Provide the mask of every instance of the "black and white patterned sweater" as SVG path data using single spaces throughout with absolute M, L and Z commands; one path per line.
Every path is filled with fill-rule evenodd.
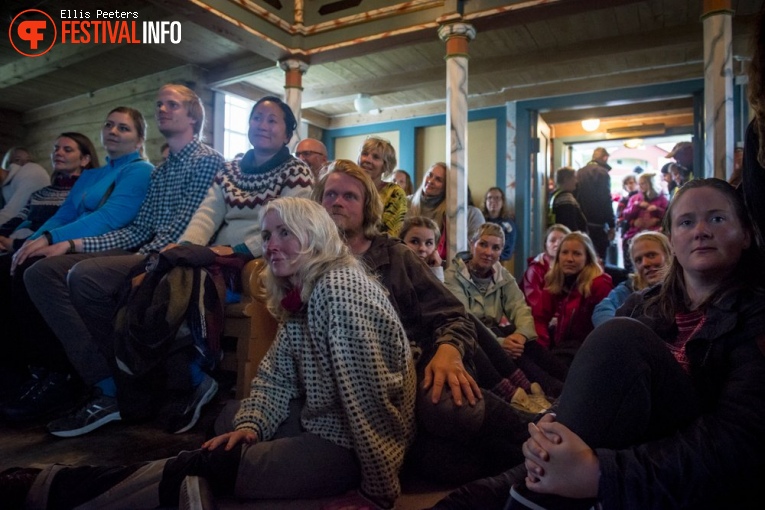
M 252 383 L 250 396 L 244 400 L 234 421 L 235 429 L 253 429 L 261 440 L 268 440 L 287 417 L 290 399 L 305 397 L 305 404 L 301 414 L 301 423 L 306 430 L 343 447 L 354 449 L 361 465 L 361 491 L 374 498 L 393 502 L 400 492 L 399 473 L 406 449 L 414 437 L 415 373 L 408 342 L 403 328 L 382 287 L 373 282 L 361 269 L 343 268 L 329 271 L 317 281 L 307 304 L 301 313 L 292 315 L 280 326 L 274 344 L 263 360 Z

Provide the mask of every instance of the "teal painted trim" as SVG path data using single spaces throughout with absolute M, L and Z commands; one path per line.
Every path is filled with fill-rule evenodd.
M 407 170 L 413 178 L 415 163 L 415 154 L 416 130 L 420 128 L 446 124 L 446 114 L 439 114 L 410 119 L 377 123 L 351 127 L 325 130 L 321 141 L 327 146 L 329 160 L 334 159 L 334 143 L 336 138 L 363 135 L 388 131 L 399 131 L 398 167 Z M 496 134 L 497 138 L 496 143 L 495 165 L 497 169 L 496 181 L 498 186 L 504 188 L 505 182 L 505 136 L 506 130 L 505 107 L 501 106 L 468 111 L 468 122 L 484 120 L 496 119 L 497 123 Z
M 531 203 L 539 204 L 538 207 L 544 207 L 544 197 L 535 197 L 531 189 L 530 174 L 531 169 L 529 151 L 532 125 L 531 114 L 557 109 L 615 104 L 646 98 L 654 99 L 686 96 L 697 96 L 700 91 L 703 97 L 704 79 L 695 79 L 661 84 L 561 96 L 549 97 L 517 102 L 516 119 L 507 119 L 508 122 L 515 122 L 517 155 L 516 170 L 516 221 L 519 231 L 516 240 L 516 265 L 525 264 L 526 257 L 533 256 L 541 250 L 544 246 L 531 246 Z M 695 104 L 694 109 L 694 140 L 703 140 L 703 125 L 699 126 L 703 118 Z M 540 208 L 538 214 L 544 213 Z M 696 142 L 696 146 L 700 148 L 700 144 Z M 541 232 L 535 237 L 541 237 Z

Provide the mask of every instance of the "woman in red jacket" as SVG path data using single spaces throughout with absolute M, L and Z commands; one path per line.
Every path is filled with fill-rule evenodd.
M 593 330 L 592 313 L 595 306 L 606 297 L 613 287 L 611 277 L 603 272 L 591 241 L 587 235 L 574 231 L 564 237 L 559 247 L 553 264 L 545 277 L 545 284 L 538 303 L 532 306 L 539 343 L 546 347 L 568 365 L 587 335 Z
M 544 278 L 550 268 L 552 262 L 555 258 L 558 248 L 563 238 L 571 232 L 569 228 L 561 224 L 553 224 L 547 230 L 545 236 L 545 250 L 534 257 L 527 260 L 528 266 L 521 284 L 521 288 L 526 298 L 527 304 L 533 308 L 539 301 L 545 285 Z

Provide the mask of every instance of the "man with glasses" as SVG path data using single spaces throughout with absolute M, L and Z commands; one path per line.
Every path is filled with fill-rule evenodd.
M 294 155 L 309 166 L 314 176 L 314 178 L 318 183 L 320 172 L 327 162 L 327 151 L 325 146 L 321 141 L 311 138 L 307 138 L 299 142 L 296 147 Z

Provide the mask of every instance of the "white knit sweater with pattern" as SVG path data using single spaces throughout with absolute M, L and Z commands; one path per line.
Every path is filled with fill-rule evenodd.
M 406 449 L 414 437 L 415 372 L 405 332 L 394 310 L 381 287 L 373 282 L 362 269 L 342 268 L 329 271 L 318 280 L 303 311 L 292 315 L 280 325 L 275 342 L 263 360 L 252 383 L 250 396 L 244 400 L 234 422 L 235 428 L 255 430 L 261 440 L 268 440 L 288 415 L 289 401 L 295 398 L 306 398 L 300 421 L 305 430 L 356 452 L 361 466 L 361 491 L 373 497 L 393 502 L 400 492 L 399 475 Z

